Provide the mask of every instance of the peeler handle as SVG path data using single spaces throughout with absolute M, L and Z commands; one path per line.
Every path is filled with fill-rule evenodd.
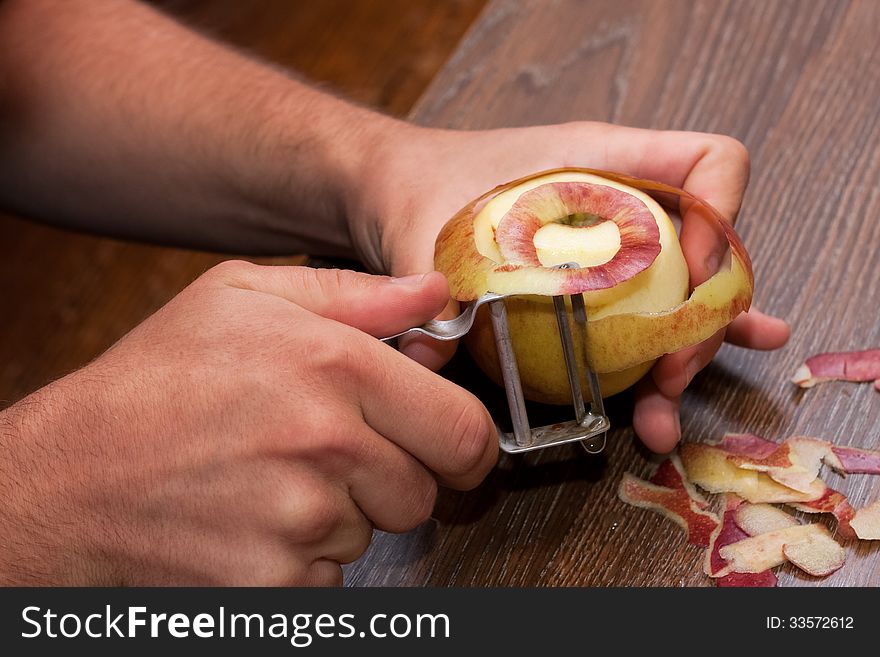
M 461 338 L 469 331 L 473 324 L 478 308 L 484 304 L 504 298 L 507 295 L 502 295 L 488 292 L 467 306 L 459 316 L 450 320 L 431 320 L 420 326 L 414 327 L 388 337 L 382 338 L 382 342 L 390 342 L 402 336 L 410 334 L 419 334 L 428 336 L 436 340 L 447 341 Z

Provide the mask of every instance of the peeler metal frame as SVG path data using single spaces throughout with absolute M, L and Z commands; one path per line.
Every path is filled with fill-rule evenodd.
M 597 376 L 588 363 L 584 361 L 585 375 L 589 385 L 592 398 L 589 411 L 584 404 L 579 370 L 574 347 L 575 343 L 568 316 L 564 295 L 554 296 L 553 303 L 575 415 L 574 420 L 534 428 L 530 426 L 518 367 L 512 344 L 504 295 L 489 292 L 472 303 L 457 317 L 451 320 L 435 320 L 383 340 L 389 341 L 408 333 L 421 333 L 440 340 L 450 340 L 462 337 L 472 326 L 477 309 L 482 305 L 488 304 L 502 376 L 512 423 L 512 432 L 498 431 L 500 448 L 507 453 L 522 453 L 579 441 L 587 452 L 597 455 L 604 449 L 610 422 L 606 415 Z M 588 318 L 583 294 L 569 295 L 577 336 L 586 355 L 587 328 Z M 576 268 L 577 264 L 562 264 L 557 268 Z

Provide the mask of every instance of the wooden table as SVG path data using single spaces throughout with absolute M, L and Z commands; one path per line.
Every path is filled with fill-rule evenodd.
M 434 127 L 479 128 L 591 119 L 648 127 L 721 132 L 740 138 L 751 150 L 753 176 L 737 228 L 752 253 L 757 278 L 756 305 L 790 320 L 794 328 L 791 344 L 777 353 L 751 353 L 726 346 L 688 391 L 682 409 L 685 440 L 715 440 L 725 431 L 750 431 L 778 440 L 796 433 L 825 437 L 843 444 L 880 447 L 880 396 L 868 385 L 830 384 L 802 393 L 787 381 L 799 362 L 814 351 L 880 347 L 880 40 L 880 3 L 875 1 L 727 0 L 576 0 L 550 1 L 493 0 L 415 108 L 411 118 Z M 619 503 L 614 493 L 623 471 L 646 475 L 654 465 L 632 437 L 626 397 L 610 404 L 614 428 L 605 457 L 590 459 L 573 448 L 522 458 L 506 458 L 478 490 L 465 494 L 442 493 L 434 520 L 406 536 L 378 535 L 370 551 L 346 571 L 349 585 L 619 585 L 708 586 L 701 569 L 702 550 L 686 544 L 681 530 L 666 519 Z M 880 585 L 880 550 L 877 543 L 846 543 L 847 565 L 829 578 L 817 580 L 787 566 L 780 571 L 780 586 Z M 880 479 L 862 475 L 842 479 L 829 473 L 826 479 L 859 506 L 880 498 Z M 466 363 L 453 371 L 467 379 Z

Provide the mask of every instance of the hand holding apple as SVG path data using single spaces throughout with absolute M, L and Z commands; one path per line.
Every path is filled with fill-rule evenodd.
M 461 208 L 496 185 L 546 169 L 585 166 L 616 171 L 682 188 L 710 204 L 732 221 L 738 212 L 748 178 L 748 159 L 744 148 L 733 139 L 709 134 L 642 130 L 589 122 L 472 132 L 447 131 L 402 127 L 377 150 L 376 164 L 360 192 L 351 231 L 365 261 L 375 269 L 401 273 L 431 270 L 434 266 L 434 240 L 443 225 Z M 752 310 L 702 343 L 662 357 L 638 386 L 633 427 L 648 447 L 657 451 L 669 451 L 681 436 L 678 415 L 680 395 L 696 373 L 709 362 L 724 338 L 742 347 L 776 349 L 787 341 L 788 329 L 784 322 Z M 680 241 L 691 289 L 706 281 L 717 269 L 728 244 L 723 235 L 685 202 Z M 440 367 L 455 347 L 415 337 L 403 346 L 405 353 L 431 367 Z M 446 311 L 448 317 L 458 312 L 452 304 Z

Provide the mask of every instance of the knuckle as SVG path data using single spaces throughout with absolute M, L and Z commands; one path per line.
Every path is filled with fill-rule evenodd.
M 363 373 L 368 370 L 369 358 L 370 351 L 360 339 L 356 331 L 341 333 L 336 343 L 324 341 L 315 343 L 311 353 L 309 366 L 314 376 L 333 384 L 334 388 L 340 390 L 348 390 L 359 383 Z
M 494 432 L 494 428 L 487 412 L 480 403 L 474 398 L 463 404 L 458 409 L 452 427 L 452 434 L 454 445 L 449 463 L 453 474 L 466 477 L 469 481 L 474 478 L 473 485 L 477 484 L 483 475 L 482 468 L 491 437 Z
M 341 506 L 335 496 L 325 487 L 317 486 L 307 493 L 302 493 L 295 513 L 292 519 L 293 529 L 296 538 L 306 541 L 319 541 L 325 539 L 333 534 L 343 525 L 343 512 Z
M 203 274 L 204 277 L 213 278 L 225 281 L 238 281 L 249 276 L 253 270 L 258 266 L 249 262 L 238 259 L 230 259 L 219 263 Z
M 369 463 L 375 452 L 370 433 L 364 429 L 362 420 L 350 409 L 339 404 L 324 403 L 297 410 L 297 416 L 289 416 L 289 427 L 282 427 L 270 443 L 270 448 L 286 456 L 343 476 L 363 463 Z
M 337 416 L 332 415 L 330 411 L 323 411 L 319 414 L 324 418 L 319 421 L 313 421 L 311 432 L 307 439 L 312 449 L 312 456 L 335 471 L 341 468 L 344 471 L 360 461 L 360 457 L 367 448 L 363 445 L 364 441 L 359 438 L 360 432 Z
M 393 513 L 383 518 L 381 522 L 377 522 L 377 527 L 382 530 L 393 533 L 404 533 L 414 529 L 430 519 L 433 513 L 437 497 L 438 488 L 436 480 L 428 472 L 423 470 L 422 474 L 417 482 L 401 493 L 394 502 Z
M 735 138 L 728 136 L 719 136 L 721 146 L 726 155 L 726 157 L 735 162 L 743 169 L 748 170 L 750 166 L 750 157 L 748 149 L 742 142 Z

